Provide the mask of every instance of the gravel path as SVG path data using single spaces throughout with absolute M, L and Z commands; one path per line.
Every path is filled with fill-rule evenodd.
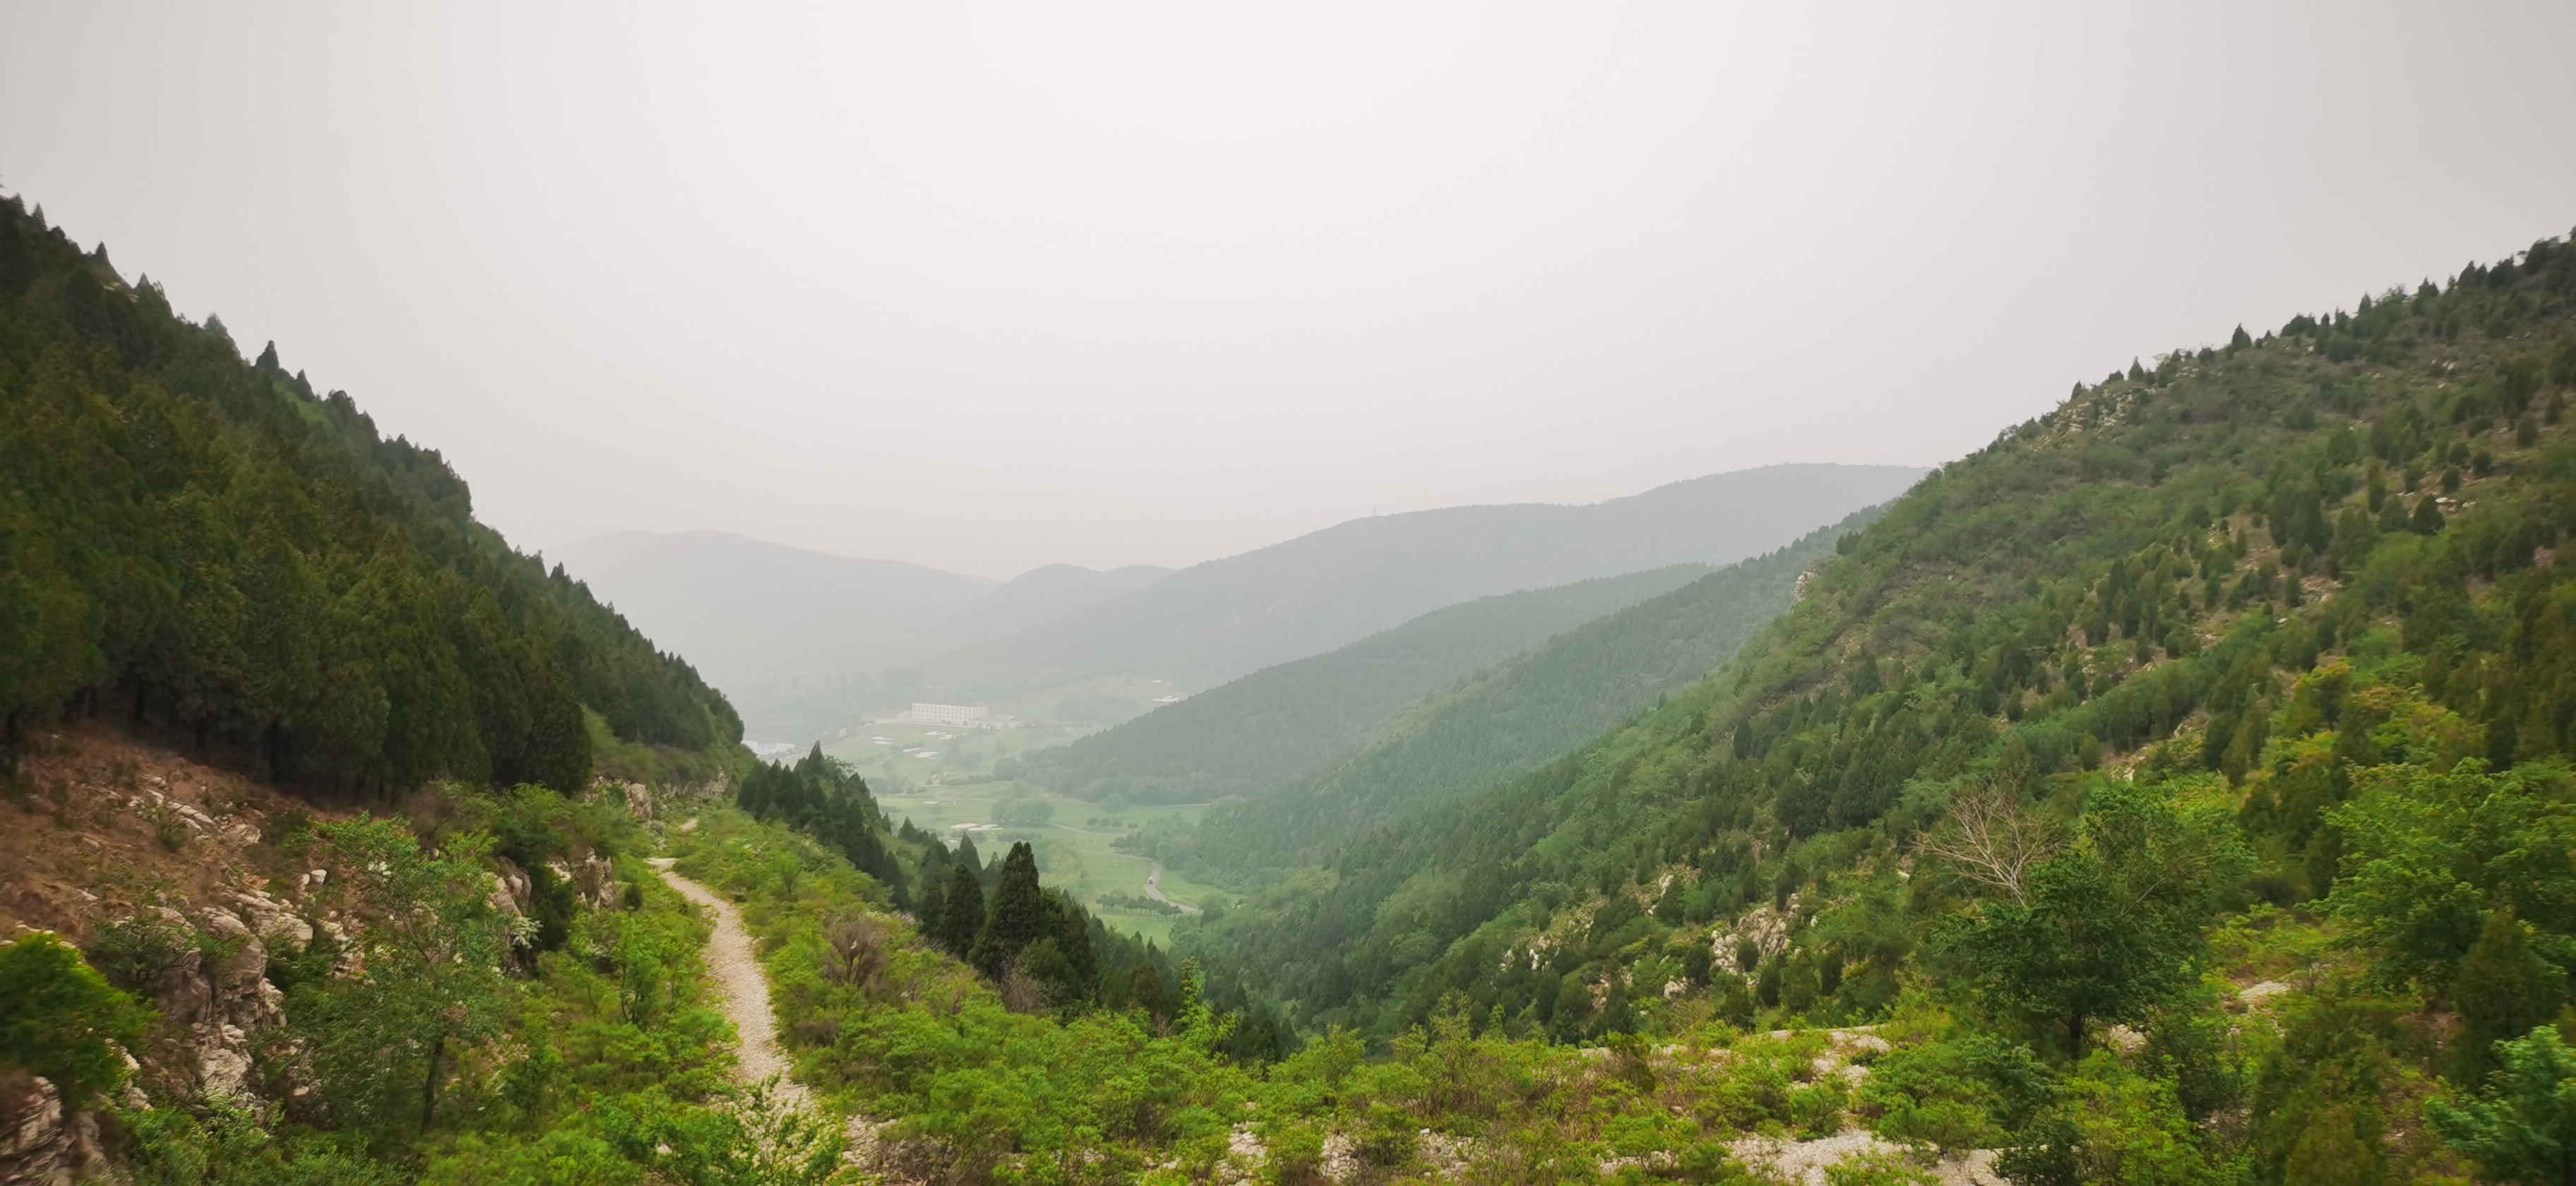
M 777 1076 L 777 1097 L 800 1107 L 811 1102 L 807 1091 L 790 1077 L 791 1064 L 776 1041 L 776 1024 L 765 976 L 757 960 L 755 947 L 734 904 L 706 887 L 671 871 L 672 857 L 650 860 L 663 879 L 688 900 L 713 912 L 715 929 L 702 955 L 708 970 L 723 998 L 724 1011 L 736 1028 L 739 1040 L 737 1077 L 747 1085 Z
M 1165 896 L 1159 887 L 1159 879 L 1165 870 L 1163 864 L 1157 860 L 1152 862 L 1152 869 L 1147 878 L 1144 888 L 1145 894 L 1153 900 L 1174 906 L 1186 913 L 1193 914 L 1202 913 L 1199 907 L 1175 901 Z

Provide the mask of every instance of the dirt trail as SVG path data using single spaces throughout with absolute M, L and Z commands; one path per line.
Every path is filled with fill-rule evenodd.
M 800 1107 L 811 1103 L 810 1094 L 790 1077 L 791 1064 L 776 1040 L 776 1022 L 765 977 L 756 957 L 756 949 L 735 905 L 706 887 L 671 871 L 672 858 L 655 858 L 650 861 L 666 882 L 691 902 L 711 910 L 716 924 L 702 957 L 723 999 L 723 1009 L 739 1033 L 738 1078 L 748 1085 L 777 1075 L 777 1096 Z

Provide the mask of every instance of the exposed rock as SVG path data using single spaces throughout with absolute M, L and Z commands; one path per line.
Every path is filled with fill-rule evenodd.
M 1832 1048 L 1845 1057 L 1856 1057 L 1863 1053 L 1875 1054 L 1887 1052 L 1893 1048 L 1888 1041 L 1874 1033 L 1875 1026 L 1830 1030 L 1828 1037 Z
M 283 1021 L 283 996 L 266 978 L 268 955 L 265 944 L 238 916 L 218 908 L 205 911 L 209 931 L 231 951 L 209 969 L 216 1013 L 215 1021 L 253 1032 L 273 1027 Z
M 311 943 L 315 932 L 311 924 L 268 895 L 255 891 L 240 891 L 232 895 L 251 931 L 272 949 L 299 954 Z
M 0 1077 L 0 1182 L 56 1186 L 103 1176 L 109 1171 L 95 1117 L 87 1112 L 66 1115 L 55 1086 L 42 1077 L 13 1072 Z
M 2293 990 L 2291 986 L 2280 981 L 2266 980 L 2246 987 L 2238 993 L 2238 998 L 2244 1005 L 2252 1007 L 2263 1007 L 2270 998 Z
M 1735 971 L 1736 946 L 1740 940 L 1751 939 L 1764 959 L 1780 955 L 1788 949 L 1797 903 L 1794 895 L 1791 910 L 1781 911 L 1767 904 L 1749 911 L 1731 926 L 1713 929 L 1710 942 L 1712 954 L 1722 967 Z
M 201 1026 L 191 1034 L 197 1060 L 198 1087 L 203 1096 L 242 1099 L 255 1096 L 249 1085 L 251 1062 L 247 1049 L 247 1034 L 237 1026 Z
M 617 906 L 619 887 L 612 862 L 593 852 L 576 865 L 567 869 L 559 863 L 555 866 L 559 874 L 575 887 L 580 900 L 591 909 L 610 910 Z
M 492 875 L 496 885 L 490 903 L 496 911 L 514 918 L 526 915 L 533 900 L 533 885 L 527 874 L 513 862 L 504 857 L 495 857 L 496 872 Z
M 1318 1167 L 1322 1175 L 1332 1182 L 1346 1182 L 1358 1174 L 1362 1167 L 1358 1154 L 1357 1142 L 1346 1133 L 1334 1133 L 1326 1136 Z

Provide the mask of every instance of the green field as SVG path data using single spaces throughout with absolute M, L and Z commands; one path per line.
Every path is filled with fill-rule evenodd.
M 1020 839 L 1033 843 L 1046 885 L 1070 891 L 1112 927 L 1167 945 L 1174 915 L 1101 906 L 1102 894 L 1142 895 L 1151 861 L 1110 847 L 1122 835 L 1165 819 L 1194 822 L 1204 805 L 1129 807 L 1112 812 L 1100 805 L 1052 793 L 1027 783 L 992 779 L 948 766 L 949 748 L 932 757 L 903 754 L 904 748 L 950 747 L 953 740 L 932 735 L 972 733 L 907 725 L 872 725 L 826 752 L 853 762 L 877 789 L 877 800 L 892 821 L 911 820 L 915 826 L 953 842 L 970 830 L 981 853 L 989 859 Z M 1165 871 L 1159 887 L 1174 902 L 1197 907 L 1220 898 L 1222 891 Z M 1033 798 L 1053 808 L 1052 818 L 1042 824 L 997 824 L 994 810 L 1002 801 Z M 1032 728 L 973 737 L 990 758 L 1005 752 L 1000 744 L 1053 730 Z M 893 744 L 878 745 L 873 737 L 888 737 Z
M 873 721 L 857 726 L 824 745 L 825 753 L 848 762 L 874 787 L 918 789 L 981 780 L 1002 757 L 1066 742 L 1091 730 L 1085 727 L 1045 725 L 998 731 Z

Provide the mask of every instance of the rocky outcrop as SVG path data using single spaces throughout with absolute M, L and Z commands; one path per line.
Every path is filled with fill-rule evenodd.
M 608 910 L 616 907 L 620 888 L 612 862 L 593 852 L 577 863 L 568 865 L 560 861 L 549 862 L 549 867 L 559 877 L 573 886 L 580 901 L 593 910 Z
M 55 1086 L 44 1078 L 20 1072 L 0 1073 L 0 1182 L 53 1186 L 104 1177 L 109 1171 L 95 1115 L 85 1112 L 66 1114 Z
M 242 911 L 208 907 L 195 922 L 173 908 L 156 908 L 158 920 L 192 941 L 172 953 L 151 992 L 155 1008 L 171 1023 L 184 1027 L 188 1036 L 182 1044 L 192 1064 L 183 1070 L 190 1086 L 202 1096 L 254 1097 L 251 1048 L 257 1035 L 284 1025 L 284 996 L 266 977 L 271 935 L 285 950 L 299 950 L 314 937 L 313 926 L 264 894 L 246 890 L 232 895 Z

